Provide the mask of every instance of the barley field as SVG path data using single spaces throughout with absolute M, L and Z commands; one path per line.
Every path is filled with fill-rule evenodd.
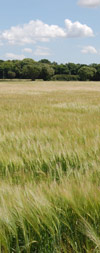
M 29 81 L 0 81 L 0 252 L 3 253 L 66 253 L 100 253 L 100 82 L 49 82 L 37 81 L 33 82 Z

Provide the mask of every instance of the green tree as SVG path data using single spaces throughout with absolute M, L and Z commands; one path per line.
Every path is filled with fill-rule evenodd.
M 59 65 L 54 65 L 53 67 L 55 71 L 55 74 L 59 74 L 60 75 L 65 74 L 69 74 L 69 70 L 67 65 L 61 64 Z
M 13 66 L 13 62 L 8 60 L 8 61 L 3 62 L 2 66 L 3 68 L 3 78 L 8 78 L 8 71 L 12 71 Z
M 4 68 L 3 61 L 0 61 L 0 78 L 2 79 L 4 76 Z
M 21 67 L 25 66 L 26 65 L 32 65 L 36 62 L 32 59 L 30 58 L 26 58 L 22 60 L 21 63 Z
M 84 81 L 89 80 L 93 80 L 95 77 L 96 72 L 97 72 L 95 68 L 87 66 L 84 66 L 80 68 L 78 72 L 78 74 L 80 78 L 80 80 Z
M 54 69 L 50 66 L 46 64 L 42 67 L 41 72 L 41 79 L 46 80 L 50 80 L 51 78 L 54 74 Z
M 13 60 L 12 63 L 13 61 L 13 66 L 12 71 L 16 73 L 16 78 L 21 78 L 22 76 L 22 70 L 21 61 L 19 60 Z
M 40 63 L 47 64 L 51 64 L 51 62 L 47 59 L 43 59 L 38 62 Z
M 8 78 L 13 79 L 16 77 L 16 73 L 12 71 L 8 71 Z
M 96 81 L 100 81 L 100 65 L 99 63 L 96 67 L 97 72 L 96 75 L 95 79 Z
M 78 71 L 81 66 L 80 64 L 68 63 L 67 65 L 69 70 L 69 74 L 72 75 L 77 75 L 78 73 Z
M 39 66 L 37 65 L 31 64 L 33 65 L 27 65 L 23 67 L 22 73 L 22 77 L 27 79 L 36 80 L 34 79 L 39 79 L 40 77 L 41 70 Z

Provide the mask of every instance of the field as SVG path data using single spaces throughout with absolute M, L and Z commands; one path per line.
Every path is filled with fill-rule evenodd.
M 88 253 L 100 253 L 100 82 L 37 82 L 14 81 L 4 82 L 0 81 L 0 253 L 18 253 L 22 252 L 31 253 Z

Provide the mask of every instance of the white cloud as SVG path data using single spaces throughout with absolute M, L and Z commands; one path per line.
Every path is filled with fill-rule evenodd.
M 32 53 L 32 49 L 30 48 L 24 48 L 23 51 L 27 53 Z
M 78 3 L 80 6 L 87 7 L 93 7 L 94 8 L 100 6 L 100 0 L 79 0 Z
M 18 55 L 11 53 L 6 53 L 5 56 L 6 59 L 14 60 L 18 59 L 16 60 L 22 60 L 26 57 L 23 55 Z
M 93 30 L 89 27 L 86 25 L 84 25 L 79 22 L 78 21 L 73 23 L 70 20 L 66 19 L 65 22 L 65 28 L 60 27 L 57 25 L 50 25 L 46 24 L 39 20 L 34 21 L 34 20 L 31 21 L 27 24 L 16 26 L 11 27 L 9 30 L 7 30 L 3 31 L 0 35 L 0 39 L 5 40 L 11 44 L 17 44 L 22 45 L 35 43 L 38 41 L 46 42 L 53 38 L 64 37 L 62 38 L 83 37 L 88 37 L 93 36 Z
M 66 37 L 89 37 L 93 36 L 93 30 L 85 24 L 81 24 L 81 23 L 77 21 L 73 23 L 68 19 L 65 20 L 66 30 Z
M 81 51 L 83 54 L 97 54 L 97 51 L 95 47 L 91 46 L 84 46 Z
M 18 26 L 12 27 L 8 30 L 6 30 L 1 34 L 2 39 L 6 40 L 11 44 L 29 44 L 34 43 L 37 41 L 47 41 L 51 38 L 59 37 L 63 37 L 66 35 L 64 30 L 58 26 L 54 25 L 50 25 L 46 24 L 39 20 L 34 21 L 34 19 L 27 24 L 21 25 L 23 26 Z
M 50 54 L 49 48 L 43 47 L 38 46 L 36 49 L 36 52 L 35 50 L 34 55 L 39 56 L 49 56 Z

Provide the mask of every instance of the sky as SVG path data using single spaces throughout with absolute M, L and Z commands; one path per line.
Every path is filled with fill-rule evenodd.
M 0 59 L 7 60 L 18 59 L 31 58 L 37 61 L 41 59 L 47 59 L 51 61 L 51 62 L 55 61 L 59 63 L 66 63 L 70 62 L 91 64 L 92 63 L 100 63 L 100 0 L 1 0 L 0 7 Z

